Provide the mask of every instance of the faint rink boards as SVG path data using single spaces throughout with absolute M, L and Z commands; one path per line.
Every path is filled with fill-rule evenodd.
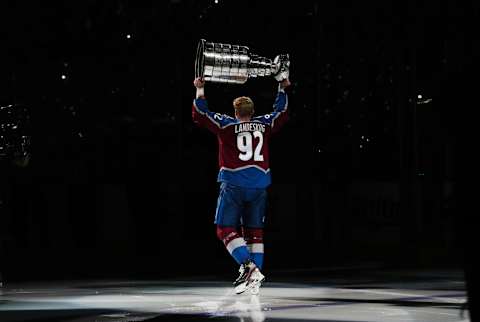
M 392 182 L 354 182 L 349 185 L 347 193 L 348 214 L 345 219 L 344 236 L 345 242 L 355 250 L 361 253 L 359 256 L 367 256 L 378 255 L 384 258 L 387 253 L 393 255 L 396 251 L 402 251 L 404 244 L 405 236 L 410 233 L 406 230 L 405 221 L 402 217 L 400 209 L 400 187 L 398 183 Z

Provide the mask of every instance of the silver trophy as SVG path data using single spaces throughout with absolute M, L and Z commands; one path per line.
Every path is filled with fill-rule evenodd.
M 273 76 L 277 81 L 281 81 L 289 77 L 289 67 L 290 63 L 288 54 L 277 55 L 273 60 L 268 58 L 263 57 L 250 53 L 248 47 L 244 46 L 210 42 L 201 39 L 198 45 L 195 62 L 195 77 L 202 77 L 206 81 L 224 83 L 244 84 L 250 78 L 269 76 Z

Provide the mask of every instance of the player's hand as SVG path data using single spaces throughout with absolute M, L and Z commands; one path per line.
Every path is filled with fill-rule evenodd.
M 193 83 L 196 88 L 203 88 L 205 84 L 205 80 L 202 78 L 200 77 L 196 77 L 198 78 L 195 78 Z
M 280 84 L 280 88 L 284 89 L 292 84 L 291 83 L 289 80 L 290 79 L 285 79 L 278 84 Z

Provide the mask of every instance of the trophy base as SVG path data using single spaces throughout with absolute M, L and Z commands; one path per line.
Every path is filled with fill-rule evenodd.
M 201 39 L 198 44 L 196 53 L 195 66 L 195 78 L 203 78 L 204 76 L 204 56 L 205 44 L 206 40 L 202 39 Z

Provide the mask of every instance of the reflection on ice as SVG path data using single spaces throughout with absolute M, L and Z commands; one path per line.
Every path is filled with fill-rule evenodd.
M 30 284 L 6 287 L 0 295 L 0 321 L 20 321 L 35 318 L 42 312 L 42 316 L 57 315 L 65 316 L 61 321 L 78 322 L 92 321 L 92 315 L 95 321 L 144 321 L 155 318 L 194 315 L 198 321 L 231 318 L 235 321 L 252 322 L 262 322 L 266 320 L 338 321 L 351 322 L 377 321 L 382 322 L 433 322 L 468 321 L 468 313 L 465 318 L 461 317 L 461 307 L 465 300 L 462 276 L 453 274 L 437 280 L 433 278 L 418 281 L 412 280 L 403 283 L 377 282 L 373 279 L 360 281 L 355 284 L 353 279 L 331 280 L 323 279 L 321 283 L 266 283 L 258 296 L 248 294 L 236 295 L 228 282 L 190 281 L 88 282 L 56 284 L 52 283 L 40 285 Z
M 236 295 L 229 297 L 225 297 L 217 301 L 210 301 L 194 303 L 194 305 L 200 307 L 203 311 L 212 316 L 234 316 L 239 318 L 243 322 L 263 322 L 265 319 L 265 315 L 262 309 L 258 295 Z

